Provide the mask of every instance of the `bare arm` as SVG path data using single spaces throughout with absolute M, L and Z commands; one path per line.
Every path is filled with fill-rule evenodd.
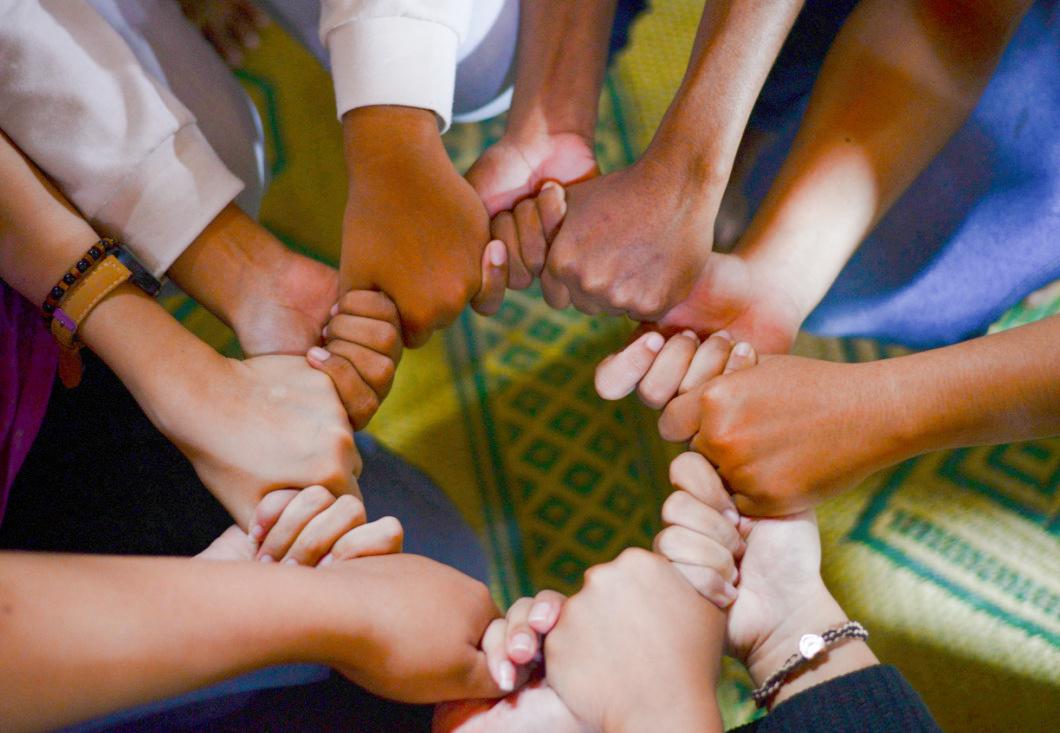
M 0 552 L 0 684 L 0 721 L 6 731 L 48 730 L 130 706 L 185 692 L 254 669 L 288 661 L 312 659 L 313 604 L 300 605 L 312 597 L 312 579 L 300 571 L 254 564 L 153 558 L 120 558 Z
M 1029 0 L 941 0 L 925 3 L 908 0 L 864 0 L 851 15 L 829 51 L 793 148 L 739 248 L 744 257 L 774 275 L 770 281 L 790 290 L 805 318 L 827 291 L 848 259 L 891 205 L 930 162 L 972 111 L 1028 5 Z

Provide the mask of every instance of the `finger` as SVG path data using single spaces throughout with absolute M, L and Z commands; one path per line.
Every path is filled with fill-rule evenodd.
M 391 516 L 387 516 L 351 529 L 334 542 L 330 551 L 321 558 L 320 565 L 325 566 L 335 561 L 348 560 L 364 557 L 401 553 L 403 544 L 404 530 L 399 520 Z
M 755 365 L 757 362 L 757 354 L 751 345 L 746 342 L 739 342 L 733 348 L 727 362 L 723 373 L 726 374 Z
M 605 358 L 596 369 L 594 378 L 596 390 L 600 397 L 606 400 L 618 400 L 630 394 L 648 371 L 665 344 L 665 338 L 658 332 L 650 331 L 643 334 L 619 352 Z
M 529 288 L 533 281 L 533 277 L 524 265 L 521 252 L 521 245 L 513 213 L 506 210 L 496 215 L 491 222 L 491 238 L 504 241 L 508 254 L 508 287 L 517 290 Z
M 658 422 L 659 435 L 665 440 L 671 442 L 685 442 L 691 439 L 699 430 L 702 414 L 701 396 L 703 385 L 677 396 L 664 408 Z
M 543 590 L 536 595 L 531 609 L 528 616 L 528 623 L 538 634 L 546 634 L 550 632 L 557 622 L 562 606 L 566 599 L 564 595 L 556 591 L 550 590 Z
M 486 247 L 483 254 L 482 271 L 482 285 L 480 290 L 472 299 L 471 304 L 473 309 L 481 315 L 488 316 L 495 314 L 500 308 L 503 302 L 508 278 L 508 253 L 503 242 L 499 240 L 492 240 Z
M 565 198 L 566 193 L 564 187 L 553 181 L 549 181 L 543 185 L 536 199 L 536 203 L 539 218 L 546 243 L 546 249 L 558 232 L 567 211 L 567 206 Z M 540 269 L 536 274 L 540 275 Z
M 271 21 L 268 15 L 249 0 L 239 0 L 238 5 L 240 10 L 245 16 L 249 18 L 256 28 L 263 29 L 269 26 Z
M 707 338 L 697 350 L 678 390 L 682 394 L 703 384 L 712 378 L 721 374 L 724 368 L 732 347 L 732 340 L 727 331 L 719 331 Z
M 735 524 L 716 510 L 703 503 L 687 492 L 678 490 L 672 493 L 665 501 L 660 515 L 665 526 L 679 526 L 712 539 L 720 544 L 736 558 L 742 557 L 746 545 Z
M 526 269 L 532 277 L 538 276 L 544 267 L 546 251 L 545 237 L 537 206 L 533 199 L 526 199 L 516 205 L 513 214 L 518 235 L 521 258 Z
M 330 551 L 337 540 L 351 530 L 364 524 L 366 520 L 365 508 L 362 502 L 350 495 L 345 495 L 338 498 L 326 509 L 310 519 L 291 545 L 282 559 L 283 563 L 315 566 Z
M 530 598 L 523 597 L 517 600 L 509 609 L 506 615 L 508 622 L 506 637 L 506 646 L 508 658 L 516 665 L 524 665 L 532 661 L 537 650 L 538 640 L 536 633 L 529 625 L 528 617 L 534 601 Z
M 337 500 L 324 486 L 311 486 L 300 491 L 283 511 L 273 527 L 265 537 L 258 552 L 257 558 L 264 562 L 274 561 L 285 556 L 288 550 L 306 525 L 316 516 L 333 504 Z
M 395 304 L 386 294 L 376 290 L 357 289 L 346 292 L 332 308 L 330 315 L 333 317 L 340 314 L 359 316 L 388 322 L 396 328 L 400 328 L 401 322 L 399 313 Z
M 687 492 L 704 504 L 719 513 L 734 526 L 739 526 L 740 517 L 732 498 L 726 489 L 722 480 L 715 469 L 703 455 L 692 451 L 686 451 L 678 456 L 671 462 L 669 473 L 671 484 L 677 489 Z
M 363 316 L 340 313 L 330 320 L 321 333 L 326 343 L 336 339 L 360 345 L 373 351 L 386 358 L 396 362 L 401 357 L 401 343 L 399 329 L 387 321 Z
M 508 657 L 507 644 L 507 619 L 499 618 L 493 620 L 487 628 L 480 645 L 485 656 L 488 669 L 491 677 L 497 686 L 504 692 L 510 692 L 514 689 L 515 681 L 515 667 Z
M 678 391 L 682 380 L 696 353 L 700 341 L 693 331 L 685 331 L 670 338 L 652 364 L 646 376 L 641 380 L 637 390 L 641 401 L 647 406 L 653 409 L 660 409 L 666 405 Z
M 311 347 L 307 353 L 307 360 L 310 365 L 326 373 L 332 380 L 349 417 L 351 423 L 355 431 L 362 430 L 378 410 L 380 399 L 374 390 L 366 383 L 353 363 L 341 356 L 319 347 Z
M 255 544 L 258 545 L 275 524 L 288 504 L 298 495 L 299 490 L 295 489 L 274 490 L 266 494 L 256 507 L 248 534 Z
M 542 272 L 540 276 L 541 286 L 543 298 L 550 307 L 558 310 L 562 310 L 570 306 L 571 300 L 569 291 L 565 285 L 546 268 Z
M 695 588 L 700 595 L 723 610 L 728 607 L 738 598 L 738 589 L 734 584 L 726 580 L 715 569 L 684 563 L 673 563 L 673 567 Z
M 242 48 L 249 50 L 256 49 L 260 44 L 260 36 L 253 20 L 247 15 L 237 13 L 233 18 L 229 28 L 229 32 Z
M 360 377 L 375 393 L 380 403 L 387 396 L 395 374 L 395 364 L 391 358 L 376 351 L 359 344 L 339 339 L 331 339 L 324 348 L 333 355 L 341 357 L 353 365 Z
M 656 535 L 653 544 L 654 550 L 672 562 L 690 564 L 712 569 L 719 573 L 722 578 L 735 584 L 737 577 L 735 561 L 732 553 L 722 545 L 710 538 L 681 526 L 674 525 L 665 528 Z

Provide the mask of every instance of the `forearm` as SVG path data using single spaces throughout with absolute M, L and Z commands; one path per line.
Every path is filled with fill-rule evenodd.
M 987 0 L 948 0 L 926 4 L 908 0 L 865 0 L 850 16 L 827 55 L 796 140 L 767 197 L 742 240 L 740 253 L 776 276 L 798 302 L 805 318 L 827 292 L 844 265 L 885 212 L 930 162 L 971 112 L 1029 2 L 1020 0 L 998 3 Z
M 680 166 L 716 210 L 727 181 L 752 108 L 778 53 L 802 5 L 802 0 L 713 0 L 705 5 L 689 65 L 681 85 L 645 154 L 646 158 L 664 160 Z
M 550 134 L 573 133 L 592 141 L 594 136 L 600 91 L 605 73 L 610 32 L 614 18 L 616 0 L 522 0 L 520 8 L 520 24 L 515 88 L 507 129 L 508 134 L 518 139 Z
M 893 414 L 908 455 L 958 447 L 1020 441 L 1060 434 L 1060 362 L 1055 357 L 1060 338 L 1060 315 L 1042 321 L 947 347 L 880 362 L 879 367 L 891 400 Z
M 253 669 L 290 661 L 315 661 L 320 653 L 313 648 L 313 589 L 305 571 L 253 564 L 153 558 L 127 558 L 1 553 L 0 562 L 0 670 L 0 720 L 5 730 L 49 730 L 133 705 L 185 692 Z

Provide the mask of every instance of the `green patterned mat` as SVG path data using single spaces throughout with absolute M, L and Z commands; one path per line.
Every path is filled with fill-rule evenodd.
M 599 358 L 621 344 L 629 323 L 550 310 L 533 290 L 509 294 L 501 312 L 491 320 L 469 313 L 421 350 L 406 353 L 392 394 L 369 428 L 381 441 L 432 476 L 448 492 L 484 540 L 494 569 L 494 589 L 501 604 L 545 586 L 574 592 L 586 567 L 611 558 L 629 544 L 647 545 L 657 528 L 658 504 L 667 493 L 666 466 L 673 449 L 657 439 L 654 416 L 631 399 L 605 404 L 592 391 L 592 371 Z M 923 695 L 947 731 L 1052 731 L 1060 717 L 1060 439 L 928 455 L 875 477 L 820 509 L 826 579 L 849 613 L 869 626 L 880 659 L 898 665 Z M 273 29 L 240 76 L 264 114 L 273 178 L 261 219 L 291 247 L 332 262 L 337 259 L 345 186 L 339 129 L 334 120 L 329 79 L 288 37 Z M 603 95 L 598 151 L 605 170 L 626 165 L 646 143 L 682 71 L 699 11 L 694 2 L 682 0 L 660 5 L 637 24 L 632 49 L 620 58 Z M 867 341 L 827 340 L 802 336 L 796 352 L 845 362 L 883 358 L 903 352 Z M 454 128 L 445 140 L 461 170 L 504 129 L 501 120 Z M 730 726 L 752 716 L 747 679 L 739 665 L 728 660 L 719 694 Z M 237 353 L 230 333 L 195 304 L 178 297 L 168 303 L 184 322 L 225 352 Z M 1060 311 L 1060 300 L 1035 308 L 1016 307 L 999 325 L 1009 327 Z

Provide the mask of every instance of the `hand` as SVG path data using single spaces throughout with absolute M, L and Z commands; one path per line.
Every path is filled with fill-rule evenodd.
M 766 267 L 750 263 L 740 256 L 714 253 L 684 300 L 677 304 L 658 320 L 657 328 L 668 333 L 686 329 L 704 335 L 723 330 L 731 334 L 733 338 L 749 342 L 761 353 L 785 353 L 791 349 L 804 315 L 786 284 L 782 274 L 773 275 Z
M 575 133 L 513 133 L 509 131 L 483 154 L 465 176 L 481 197 L 490 216 L 492 237 L 504 243 L 506 250 L 504 280 L 498 287 L 488 288 L 486 282 L 473 304 L 478 312 L 490 316 L 499 306 L 505 287 L 520 290 L 528 288 L 543 269 L 548 247 L 566 213 L 565 192 L 562 187 L 599 176 L 591 138 Z M 500 291 L 499 298 L 491 294 Z
M 481 645 L 494 678 L 502 691 L 510 692 L 523 684 L 535 668 L 542 637 L 553 628 L 559 616 L 565 597 L 560 593 L 549 590 L 540 591 L 535 598 L 524 597 L 518 600 L 510 607 L 505 617 L 493 621 L 487 629 Z
M 713 467 L 699 453 L 687 452 L 676 457 L 670 467 L 670 478 L 675 490 L 662 505 L 662 519 L 665 527 L 654 539 L 654 549 L 672 562 L 674 566 L 702 596 L 722 609 L 728 608 L 738 597 L 736 585 L 739 575 L 737 564 L 746 548 L 741 532 L 740 516 Z
M 300 355 L 321 343 L 321 331 L 329 317 L 329 311 L 338 298 L 338 274 L 334 269 L 320 262 L 292 252 L 281 246 L 268 269 L 241 304 L 233 327 L 243 352 L 248 356 L 276 354 Z
M 249 534 L 234 524 L 197 556 L 203 559 L 276 561 L 277 557 L 285 564 L 312 566 L 329 564 L 335 560 L 345 560 L 367 556 L 396 553 L 402 550 L 403 531 L 399 521 L 393 517 L 385 517 L 367 524 L 363 503 L 355 496 L 347 495 L 336 498 L 321 486 L 315 486 L 300 490 L 279 490 L 268 493 L 258 506 Z
M 335 574 L 330 583 L 337 585 L 345 572 L 350 576 L 348 604 L 336 603 L 330 608 L 335 617 L 322 628 L 348 628 L 351 608 L 357 608 L 357 617 L 364 620 L 354 642 L 346 643 L 341 639 L 326 640 L 324 651 L 326 661 L 359 685 L 377 695 L 410 703 L 429 703 L 468 698 L 491 698 L 503 694 L 490 675 L 485 653 L 478 646 L 489 623 L 499 614 L 485 585 L 449 567 L 420 556 L 397 554 L 334 563 L 315 572 Z
M 548 304 L 559 309 L 571 304 L 585 313 L 626 314 L 640 321 L 654 321 L 687 297 L 697 277 L 703 270 L 712 247 L 713 211 L 702 203 L 702 196 L 691 191 L 687 181 L 650 158 L 643 158 L 629 168 L 572 186 L 567 191 L 567 214 L 551 245 L 541 285 Z
M 264 356 L 240 361 L 225 359 L 202 363 L 194 375 L 194 384 L 188 389 L 156 390 L 163 405 L 149 404 L 152 419 L 189 459 L 203 482 L 217 496 L 242 527 L 249 527 L 256 505 L 272 490 L 319 484 L 335 495 L 357 493 L 355 477 L 361 466 L 346 413 L 328 376 L 310 367 L 302 356 Z
M 739 515 L 713 467 L 699 453 L 687 452 L 678 456 L 671 464 L 670 477 L 676 490 L 663 505 L 663 520 L 667 527 L 656 537 L 655 544 L 658 552 L 671 561 L 701 595 L 720 607 L 729 609 L 727 628 L 727 651 L 744 662 L 793 609 L 800 607 L 807 598 L 816 597 L 823 586 L 820 574 L 820 541 L 812 511 L 776 520 L 750 520 Z M 731 586 L 739 580 L 738 588 Z
M 557 184 L 548 181 L 534 199 L 525 199 L 516 206 L 514 212 L 502 212 L 495 217 L 491 225 L 493 240 L 487 245 L 482 262 L 482 286 L 471 302 L 472 307 L 482 315 L 493 315 L 501 307 L 506 288 L 519 290 L 528 288 L 543 269 L 548 247 L 566 212 L 565 191 Z
M 767 357 L 758 366 L 722 376 L 673 400 L 665 409 L 659 423 L 663 438 L 672 441 L 691 440 L 691 447 L 716 465 L 742 514 L 776 516 L 805 510 L 827 497 L 857 484 L 870 474 L 903 458 L 902 428 L 895 416 L 903 413 L 888 406 L 903 404 L 893 382 L 879 378 L 880 363 L 842 364 L 792 356 Z
M 500 700 L 468 700 L 442 704 L 436 707 L 432 727 L 432 733 L 595 733 L 594 729 L 578 720 L 549 684 L 547 679 L 539 677 Z
M 402 552 L 403 529 L 396 517 L 388 516 L 368 523 L 364 505 L 360 498 L 349 494 L 336 497 L 321 486 L 314 486 L 301 490 L 278 490 L 267 494 L 257 507 L 254 520 L 248 535 L 257 548 L 253 558 L 262 562 L 281 562 L 286 564 L 310 566 L 326 566 L 335 561 Z
M 405 343 L 409 346 L 422 345 L 434 330 L 452 323 L 481 285 L 483 251 L 489 239 L 487 213 L 474 189 L 454 170 L 442 144 L 433 112 L 400 107 L 367 107 L 350 111 L 343 117 L 350 183 L 343 227 L 343 253 L 340 271 L 343 290 L 381 290 L 393 300 L 400 314 Z
M 332 317 L 321 333 L 327 342 L 324 347 L 313 347 L 306 353 L 310 365 L 328 374 L 336 386 L 355 430 L 360 431 L 366 426 L 389 392 L 402 351 L 400 324 L 395 306 L 385 294 L 372 291 L 348 291 L 331 310 Z
M 258 31 L 269 25 L 269 17 L 249 0 L 179 0 L 182 11 L 191 23 L 199 28 L 205 38 L 225 60 L 229 65 L 236 67 L 240 65 L 245 51 L 257 48 L 260 42 Z
M 555 627 L 545 639 L 548 680 L 576 716 L 595 730 L 614 731 L 657 730 L 708 730 L 707 721 L 720 722 L 713 691 L 720 663 L 724 620 L 718 608 L 704 601 L 664 558 L 640 549 L 627 549 L 613 562 L 591 568 L 586 574 L 584 588 L 566 602 Z
M 596 369 L 595 384 L 598 394 L 605 400 L 620 400 L 636 388 L 642 402 L 653 409 L 661 409 L 677 396 L 693 390 L 713 378 L 755 362 L 756 356 L 753 347 L 744 342 L 734 344 L 728 331 L 718 331 L 701 343 L 695 332 L 685 331 L 666 339 L 658 332 L 641 327 L 623 350 L 602 360 Z

